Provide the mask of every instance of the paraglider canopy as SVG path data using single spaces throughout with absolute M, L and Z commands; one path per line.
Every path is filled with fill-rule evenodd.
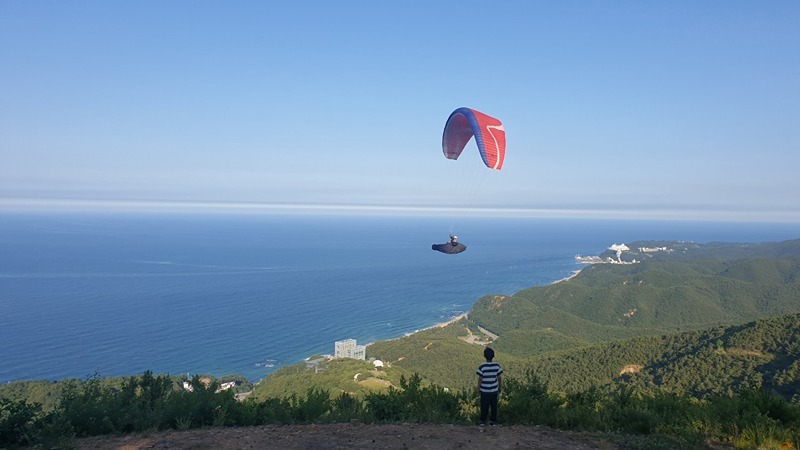
M 499 120 L 471 108 L 461 107 L 452 112 L 447 121 L 443 132 L 442 145 L 444 156 L 449 159 L 456 160 L 460 156 L 466 145 L 473 136 L 485 165 L 491 169 L 500 170 L 503 166 L 506 144 L 504 126 Z

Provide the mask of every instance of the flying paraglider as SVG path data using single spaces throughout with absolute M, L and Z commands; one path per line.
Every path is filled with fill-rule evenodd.
M 450 235 L 450 242 L 442 244 L 433 244 L 432 249 L 443 253 L 450 254 L 456 254 L 465 251 L 467 247 L 464 244 L 457 242 L 458 237 L 454 235 Z
M 444 156 L 451 160 L 457 160 L 473 136 L 484 164 L 490 169 L 501 170 L 504 162 L 506 144 L 505 131 L 501 121 L 471 108 L 461 107 L 451 113 L 444 128 L 442 140 L 442 148 Z M 457 237 L 451 234 L 450 242 L 442 244 L 433 244 L 431 249 L 449 254 L 457 254 L 466 250 L 466 245 L 457 242 Z
M 485 165 L 490 169 L 501 170 L 504 162 L 506 142 L 504 127 L 499 120 L 473 109 L 462 107 L 452 112 L 447 121 L 443 132 L 442 145 L 444 155 L 447 159 L 456 160 L 461 154 L 469 140 L 474 136 L 480 154 Z

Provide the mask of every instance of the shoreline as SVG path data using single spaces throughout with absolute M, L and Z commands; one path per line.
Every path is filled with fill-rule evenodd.
M 453 317 L 453 318 L 443 322 L 437 323 L 431 326 L 417 330 L 408 334 L 413 334 L 418 332 L 427 330 L 435 328 L 442 328 L 446 326 L 454 323 L 464 318 L 468 318 L 470 312 L 466 312 Z M 574 271 L 568 276 L 554 281 L 548 284 L 550 285 L 554 285 L 571 279 L 576 277 L 583 269 L 572 270 Z
M 573 270 L 572 274 L 564 278 L 555 281 L 551 283 L 550 284 L 550 285 L 554 285 L 571 279 L 576 277 L 583 269 Z
M 455 316 L 448 320 L 443 322 L 437 323 L 428 327 L 423 328 L 410 332 L 408 332 L 400 336 L 393 338 L 370 342 L 364 345 L 367 347 L 377 342 L 391 341 L 404 338 L 423 331 L 432 329 L 437 328 L 442 328 L 446 326 L 456 322 L 464 318 L 468 317 L 469 312 L 466 312 Z
M 433 325 L 410 332 L 404 334 L 400 336 L 393 338 L 381 340 L 382 341 L 390 341 L 400 339 L 424 331 L 436 328 L 442 328 L 457 322 L 462 319 L 469 317 L 469 312 L 464 312 L 445 321 L 437 323 Z M 547 285 L 553 285 L 570 280 L 578 275 L 583 269 L 572 270 L 572 272 L 569 276 L 553 281 Z M 366 343 L 367 347 L 378 341 Z
M 436 328 L 442 328 L 451 324 L 455 323 L 463 318 L 467 318 L 469 314 L 467 311 L 450 319 L 444 322 L 438 323 L 433 325 L 414 332 L 415 333 Z

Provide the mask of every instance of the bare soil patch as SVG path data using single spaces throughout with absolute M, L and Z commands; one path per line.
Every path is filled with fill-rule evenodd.
M 408 449 L 431 450 L 454 449 L 538 449 L 542 450 L 569 449 L 600 449 L 607 450 L 625 448 L 584 434 L 541 427 L 492 427 L 480 428 L 476 426 L 422 424 L 403 424 L 371 425 L 353 423 L 349 424 L 273 425 L 253 427 L 215 428 L 181 431 L 166 431 L 149 434 L 133 434 L 118 436 L 103 436 L 78 439 L 76 447 L 82 450 L 137 450 L 141 449 L 172 450 L 180 449 L 189 450 L 300 449 Z

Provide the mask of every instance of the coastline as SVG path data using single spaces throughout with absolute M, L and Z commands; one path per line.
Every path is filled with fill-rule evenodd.
M 551 283 L 550 284 L 550 285 L 554 285 L 562 282 L 567 281 L 577 276 L 583 269 L 573 270 L 572 274 L 564 278 L 555 281 Z
M 418 329 L 412 332 L 405 333 L 404 335 L 393 338 L 384 339 L 379 342 L 390 341 L 404 338 L 423 331 L 432 329 L 437 328 L 442 328 L 446 326 L 456 322 L 464 318 L 468 317 L 469 312 L 466 312 L 455 316 L 448 320 L 443 322 L 437 323 L 428 327 Z M 378 341 L 368 343 L 364 345 L 368 347 Z
M 470 312 L 465 312 L 450 319 L 446 321 L 439 323 L 433 325 L 416 331 L 414 333 L 431 329 L 436 328 L 442 328 L 446 326 L 454 323 L 464 318 L 468 318 Z M 583 269 L 578 269 L 573 271 L 569 276 L 553 281 L 550 285 L 557 284 L 571 279 L 576 277 Z
M 448 325 L 455 323 L 463 318 L 467 318 L 469 314 L 467 311 L 450 319 L 444 322 L 438 323 L 426 328 L 414 332 L 423 331 L 436 328 L 442 328 Z
M 385 339 L 385 341 L 390 341 L 400 339 L 424 331 L 436 328 L 442 328 L 457 322 L 464 318 L 468 318 L 470 312 L 465 312 L 442 322 L 404 334 L 395 338 Z M 548 285 L 553 285 L 570 280 L 578 275 L 583 269 L 578 269 L 573 271 L 569 276 L 553 281 Z M 368 347 L 376 342 L 370 342 L 365 345 Z

